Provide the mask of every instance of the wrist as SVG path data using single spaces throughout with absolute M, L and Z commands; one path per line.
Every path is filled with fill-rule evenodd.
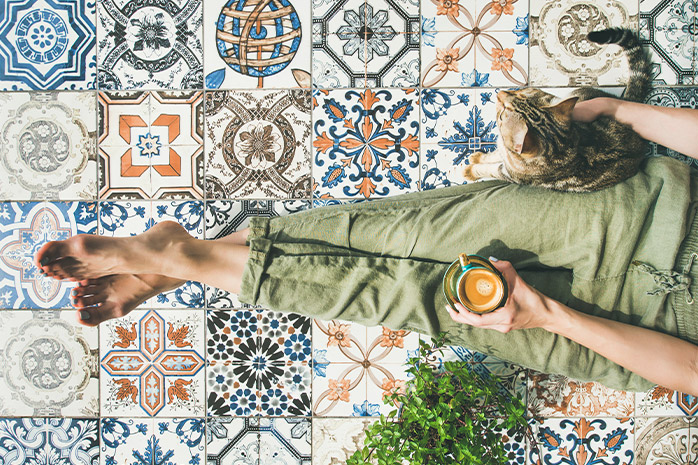
M 541 326 L 544 329 L 555 334 L 564 335 L 569 334 L 570 330 L 575 326 L 573 322 L 576 312 L 558 301 L 545 297 L 544 306 L 545 315 L 544 322 Z

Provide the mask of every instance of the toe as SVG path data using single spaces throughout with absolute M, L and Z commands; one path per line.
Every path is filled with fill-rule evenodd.
M 105 296 L 101 295 L 87 295 L 89 296 L 74 297 L 71 299 L 74 307 L 78 308 L 82 308 L 96 305 L 105 301 Z
M 37 267 L 41 267 L 49 264 L 62 257 L 67 255 L 67 246 L 64 241 L 52 241 L 44 244 L 39 250 L 35 256 L 35 262 Z
M 123 316 L 125 314 L 121 307 L 115 305 L 112 303 L 108 302 L 96 307 L 90 307 L 82 309 L 77 312 L 78 320 L 83 325 L 92 327 L 96 326 L 105 321 Z

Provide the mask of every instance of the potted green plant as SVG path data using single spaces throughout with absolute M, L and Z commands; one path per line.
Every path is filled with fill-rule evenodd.
M 501 431 L 522 431 L 535 446 L 532 430 L 525 418 L 525 407 L 521 399 L 503 390 L 495 376 L 482 376 L 474 372 L 467 362 L 444 362 L 442 367 L 437 368 L 428 362 L 444 346 L 445 334 L 441 334 L 431 345 L 421 340 L 418 356 L 409 359 L 408 373 L 412 375 L 403 392 L 396 391 L 384 398 L 384 402 L 396 405 L 399 409 L 391 411 L 387 416 L 383 415 L 366 432 L 365 446 L 354 453 L 347 461 L 347 465 L 358 465 L 367 463 L 380 465 L 465 464 L 506 464 L 507 460 Z

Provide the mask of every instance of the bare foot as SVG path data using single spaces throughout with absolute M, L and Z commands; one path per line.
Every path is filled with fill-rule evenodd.
M 162 292 L 173 289 L 183 284 L 183 280 L 152 274 L 117 274 L 83 281 L 72 291 L 73 306 L 78 309 L 78 321 L 87 326 L 96 326 L 107 320 L 124 316 L 146 300 Z
M 118 274 L 144 274 L 156 272 L 163 259 L 167 257 L 167 253 L 175 244 L 185 242 L 193 239 L 180 224 L 173 221 L 166 221 L 157 224 L 144 233 L 133 237 L 116 238 L 82 234 L 74 236 L 62 241 L 54 241 L 44 244 L 35 257 L 36 266 L 46 275 L 58 279 L 68 279 L 74 281 L 80 281 Z

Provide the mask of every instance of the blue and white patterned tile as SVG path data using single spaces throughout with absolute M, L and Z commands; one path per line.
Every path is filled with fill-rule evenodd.
M 679 0 L 640 0 L 639 31 L 641 43 L 651 52 L 653 61 L 653 84 L 658 85 L 689 85 L 694 83 L 694 72 L 696 60 L 696 51 L 695 36 L 690 31 L 694 27 L 696 10 L 694 2 L 687 2 Z
M 273 217 L 286 215 L 309 209 L 311 206 L 310 201 L 300 200 L 281 201 L 263 200 L 250 200 L 232 201 L 221 200 L 217 201 L 207 201 L 205 208 L 205 239 L 219 239 L 249 226 L 250 217 Z M 212 308 L 250 308 L 248 304 L 241 303 L 236 294 L 217 288 L 206 286 L 207 307 Z
M 301 315 L 260 309 L 256 317 L 258 324 L 259 343 L 265 346 L 274 347 L 278 346 L 278 352 L 282 355 L 273 361 L 276 364 L 282 365 L 294 363 L 307 363 L 311 357 L 311 325 L 312 319 Z
M 181 309 L 176 311 L 150 311 L 136 310 L 124 317 L 104 323 L 100 331 L 101 363 L 102 370 L 100 379 L 102 412 L 108 415 L 141 416 L 174 416 L 183 414 L 203 416 L 205 412 L 204 398 L 205 382 L 204 368 L 205 363 L 204 326 L 202 311 Z
M 299 89 L 268 91 L 263 89 L 247 91 L 216 91 L 206 93 L 206 194 L 208 198 L 310 199 L 310 129 L 311 96 L 309 90 Z
M 391 196 L 416 190 L 419 176 L 419 120 L 418 95 L 413 89 L 376 90 L 367 89 L 360 91 L 355 90 L 318 92 L 314 95 L 314 134 L 313 177 L 318 186 L 315 190 L 315 196 L 335 198 L 370 198 Z
M 99 393 L 97 365 L 98 351 L 98 336 L 96 328 L 88 328 L 78 325 L 73 312 L 52 310 L 18 311 L 0 311 L 0 324 L 6 335 L 0 347 L 0 366 L 2 370 L 0 381 L 0 416 L 69 416 L 92 417 L 99 415 Z
M 154 222 L 152 218 L 152 210 L 150 201 L 103 201 L 99 203 L 99 233 L 101 236 L 114 237 L 125 237 L 134 236 L 143 233 L 153 226 Z
M 350 48 L 346 54 L 344 44 L 337 34 L 314 34 L 312 61 L 312 78 L 313 86 L 320 89 L 354 87 L 365 87 L 366 75 L 366 63 L 358 57 L 358 51 L 352 51 Z
M 271 386 L 267 389 L 261 388 L 261 414 L 273 416 L 281 415 L 306 416 L 312 416 L 311 394 L 312 380 L 312 368 L 308 365 L 300 363 L 292 363 L 281 367 L 282 373 L 273 377 Z
M 97 465 L 99 461 L 99 431 L 98 420 L 63 418 L 59 419 L 41 418 L 26 418 L 22 419 L 0 419 L 0 460 L 7 464 L 50 464 L 67 463 L 85 465 Z
M 420 186 L 422 190 L 428 190 L 433 188 L 466 183 L 460 170 L 468 163 L 469 156 L 476 151 L 489 152 L 496 150 L 498 135 L 495 106 L 497 89 L 485 90 L 424 89 L 422 93 L 421 101 L 422 109 L 422 177 Z
M 240 3 L 235 0 L 214 0 L 205 2 L 205 23 L 215 27 L 215 33 L 208 33 L 204 40 L 205 72 L 206 89 L 277 88 L 310 87 L 311 15 L 311 9 L 308 0 L 284 0 L 276 4 L 270 3 L 261 8 L 254 3 Z M 277 46 L 270 51 L 265 47 L 272 39 Z M 285 12 L 284 16 L 280 18 L 276 12 L 282 7 Z M 243 27 L 248 21 L 257 25 L 247 29 Z M 229 14 L 230 9 L 237 10 L 234 15 Z M 247 35 L 243 37 L 239 35 L 247 30 Z
M 101 423 L 100 465 L 114 465 L 124 463 L 153 464 L 168 464 L 172 463 L 189 464 L 203 464 L 205 459 L 205 442 L 204 438 L 206 430 L 204 419 L 186 418 L 169 418 L 164 420 L 123 418 L 102 418 Z
M 581 418 L 577 419 L 564 419 L 528 420 L 538 441 L 538 451 L 528 445 L 528 463 L 550 465 L 563 462 L 575 465 L 610 464 L 624 464 L 629 465 L 634 463 L 634 446 L 635 440 L 633 419 L 600 418 Z
M 72 0 L 60 2 L 54 2 L 50 0 L 10 0 L 1 2 L 0 25 L 0 88 L 4 90 L 95 89 L 96 69 L 96 56 L 95 3 L 83 0 Z
M 95 200 L 97 191 L 96 150 L 95 97 L 94 93 L 60 92 L 22 92 L 0 94 L 0 132 L 2 139 L 0 146 L 0 178 L 7 180 L 0 187 L 0 197 L 4 200 Z
M 254 376 L 255 366 L 238 363 L 233 363 L 228 360 L 224 361 L 208 360 L 206 371 L 208 397 L 207 400 L 207 416 L 250 416 L 260 414 L 261 396 L 258 378 Z
M 580 2 L 573 0 L 557 0 L 553 1 L 531 0 L 530 6 L 531 45 L 529 51 L 530 84 L 534 86 L 577 86 L 588 85 L 593 86 L 622 84 L 629 74 L 627 60 L 618 46 L 594 44 L 586 39 L 587 32 L 598 28 L 611 27 L 628 27 L 637 30 L 638 2 L 626 0 L 603 3 L 593 2 Z
M 248 344 L 248 340 L 256 341 L 258 337 L 258 328 L 259 324 L 257 312 L 247 309 L 231 310 L 207 310 L 207 360 L 219 362 L 242 362 L 235 359 L 236 348 L 243 344 Z
M 311 437 L 312 433 L 311 420 L 302 418 L 262 418 L 259 423 L 260 441 L 260 463 L 277 463 L 287 465 L 311 465 Z
M 500 438 L 503 443 L 506 456 L 506 460 L 505 465 L 525 465 L 526 461 L 526 438 L 523 428 L 518 429 L 516 428 L 508 429 L 500 428 L 495 430 L 500 436 Z
M 259 418 L 213 418 L 207 420 L 206 442 L 207 464 L 259 465 Z
M 159 2 L 139 2 L 127 0 L 104 0 L 99 2 L 98 47 L 99 52 L 98 77 L 100 89 L 127 89 L 150 88 L 181 89 L 203 89 L 203 58 L 202 35 L 203 5 L 201 0 L 179 0 L 165 3 Z
M 77 234 L 96 234 L 96 210 L 97 206 L 95 202 L 37 202 L 15 203 L 0 203 L 1 214 L 0 227 L 0 293 L 9 308 L 69 308 L 69 291 L 75 284 L 67 281 L 60 281 L 41 275 L 34 264 L 34 255 L 46 242 L 65 239 Z

